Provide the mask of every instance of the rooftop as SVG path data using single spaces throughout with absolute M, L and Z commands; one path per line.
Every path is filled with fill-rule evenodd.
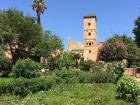
M 83 17 L 85 18 L 96 18 L 96 16 L 92 13 L 91 12 L 89 13 L 88 14 Z

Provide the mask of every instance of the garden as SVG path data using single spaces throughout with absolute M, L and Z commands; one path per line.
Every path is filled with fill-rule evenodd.
M 130 76 L 124 76 L 125 68 L 135 68 L 140 67 L 140 59 L 137 53 L 137 45 L 140 40 L 140 17 L 137 18 L 133 32 L 135 35 L 135 40 L 127 35 L 121 35 L 115 34 L 110 38 L 104 42 L 103 47 L 99 50 L 98 57 L 98 61 L 94 62 L 90 60 L 85 60 L 81 54 L 77 53 L 73 53 L 68 51 L 64 51 L 64 46 L 60 37 L 55 33 L 51 31 L 44 31 L 41 24 L 41 16 L 47 8 L 43 0 L 35 0 L 32 6 L 33 10 L 37 13 L 37 17 L 27 16 L 23 14 L 23 12 L 12 8 L 3 10 L 0 11 L 0 105 L 140 105 L 140 83 Z

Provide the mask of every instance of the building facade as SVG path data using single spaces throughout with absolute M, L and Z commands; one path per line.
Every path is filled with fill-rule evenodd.
M 88 60 L 97 61 L 98 59 L 98 53 L 99 49 L 103 46 L 102 45 L 101 43 L 96 43 L 96 24 L 97 20 L 96 16 L 92 15 L 93 14 L 89 14 L 85 16 L 84 15 L 83 21 L 84 19 L 84 42 L 82 45 L 80 42 L 76 42 L 76 43 L 71 39 L 69 37 L 68 42 L 68 51 L 70 51 L 76 53 L 82 53 L 82 54 L 84 58 L 84 60 Z

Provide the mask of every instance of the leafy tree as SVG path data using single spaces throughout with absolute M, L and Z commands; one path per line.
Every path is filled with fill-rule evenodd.
M 135 21 L 135 26 L 133 30 L 133 32 L 135 35 L 135 39 L 136 43 L 140 45 L 140 15 Z
M 5 45 L 6 50 L 9 50 L 11 53 L 13 63 L 14 63 L 20 58 L 27 58 L 31 56 L 32 54 L 32 48 L 34 48 L 36 44 L 40 41 L 41 37 L 41 27 L 39 25 L 35 24 L 36 19 L 34 17 L 24 16 L 23 13 L 17 10 L 13 9 L 10 9 L 6 10 L 0 11 L 0 39 L 1 45 Z
M 58 54 L 58 55 L 51 57 L 48 58 L 48 63 L 47 63 L 49 70 L 55 70 L 56 69 L 61 70 L 63 66 L 63 59 L 62 54 Z
M 40 58 L 41 56 L 44 60 L 50 58 L 48 57 L 53 57 L 57 55 L 62 51 L 63 51 L 63 44 L 61 39 L 55 34 L 49 31 L 45 31 L 47 32 L 44 32 L 43 37 L 40 42 L 40 43 L 37 44 L 34 49 L 34 53 Z
M 99 55 L 99 59 L 103 61 L 115 61 L 115 60 L 119 61 L 120 60 L 127 59 L 128 55 L 127 50 L 127 46 L 121 41 L 117 41 L 113 43 L 108 43 L 104 45 L 100 51 Z
M 110 43 L 111 44 L 118 42 L 123 42 L 127 49 L 128 56 L 126 57 L 128 58 L 126 58 L 129 64 L 130 65 L 136 58 L 136 45 L 134 41 L 133 41 L 131 37 L 127 37 L 126 35 L 118 36 L 120 35 L 114 35 L 112 38 L 108 39 L 104 45 L 106 45 Z M 116 59 L 111 59 L 114 60 L 118 60 L 119 56 L 118 59 L 116 56 Z M 108 56 L 109 58 L 109 55 L 106 55 L 106 58 Z M 107 59 L 104 61 L 107 61 L 108 57 Z M 116 50 L 115 46 L 114 49 Z M 119 51 L 118 49 L 117 52 Z M 121 59 L 123 56 L 122 54 L 122 56 Z M 112 56 L 111 54 L 110 56 Z
M 74 60 L 76 68 L 80 67 L 79 66 L 79 63 L 82 58 L 82 56 L 78 53 L 73 53 L 72 58 Z
M 37 21 L 38 24 L 41 24 L 40 17 L 40 15 L 44 13 L 45 9 L 47 9 L 47 7 L 45 5 L 45 0 L 34 0 L 34 2 L 32 6 L 33 10 L 36 11 L 38 20 Z

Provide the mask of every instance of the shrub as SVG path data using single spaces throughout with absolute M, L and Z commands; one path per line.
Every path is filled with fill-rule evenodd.
M 111 63 L 109 63 L 104 65 L 104 69 L 106 69 L 106 71 L 114 73 L 114 75 L 118 76 L 118 78 L 122 76 L 124 72 L 125 67 L 126 69 L 126 64 L 123 62 L 119 62 L 115 61 Z
M 136 101 L 136 105 L 140 105 L 140 96 L 137 96 Z
M 61 69 L 63 70 L 56 71 L 55 75 L 56 73 L 56 75 L 59 79 L 59 83 L 113 83 L 115 82 L 117 77 L 115 76 L 110 72 L 98 70 L 95 72 L 87 72 L 83 71 L 71 70 Z
M 88 61 L 81 61 L 80 64 L 80 69 L 83 71 L 90 71 L 92 67 L 93 67 L 97 64 L 96 63 L 90 60 L 86 60 Z
M 80 71 L 74 70 L 69 70 L 64 69 L 56 71 L 56 73 L 55 73 L 58 78 L 59 78 L 59 82 L 62 83 L 93 83 L 94 82 L 93 79 L 93 74 L 89 72 Z
M 39 75 L 39 70 L 43 69 L 42 68 L 41 64 L 38 63 L 33 61 L 30 59 L 26 59 L 24 60 L 18 60 L 16 64 L 13 66 L 12 71 L 10 74 L 10 76 L 15 78 L 22 77 L 28 78 L 35 77 Z
M 117 77 L 111 72 L 104 71 L 100 70 L 99 70 L 95 72 L 93 78 L 94 82 L 97 83 L 114 83 L 115 82 Z
M 62 70 L 59 70 L 54 73 L 56 73 L 56 77 L 57 75 L 59 79 L 59 82 L 64 83 L 75 83 L 79 82 L 79 80 L 77 76 L 78 76 L 78 71 L 68 70 L 67 70 L 63 68 Z
M 8 77 L 9 73 L 11 72 L 12 66 L 12 62 L 6 59 L 2 59 L 4 60 L 0 60 L 0 69 L 1 77 Z
M 29 79 L 24 78 L 12 79 L 0 79 L 0 94 L 9 94 L 18 95 L 22 97 L 23 97 L 30 93 L 36 93 L 38 91 L 46 91 L 55 85 L 56 85 L 57 80 L 58 79 L 52 76 L 50 77 L 41 77 Z
M 140 86 L 138 82 L 131 77 L 125 76 L 122 77 L 122 79 L 121 77 L 117 83 L 117 90 L 120 98 L 124 99 L 128 101 L 136 101 L 137 96 L 140 94 Z

